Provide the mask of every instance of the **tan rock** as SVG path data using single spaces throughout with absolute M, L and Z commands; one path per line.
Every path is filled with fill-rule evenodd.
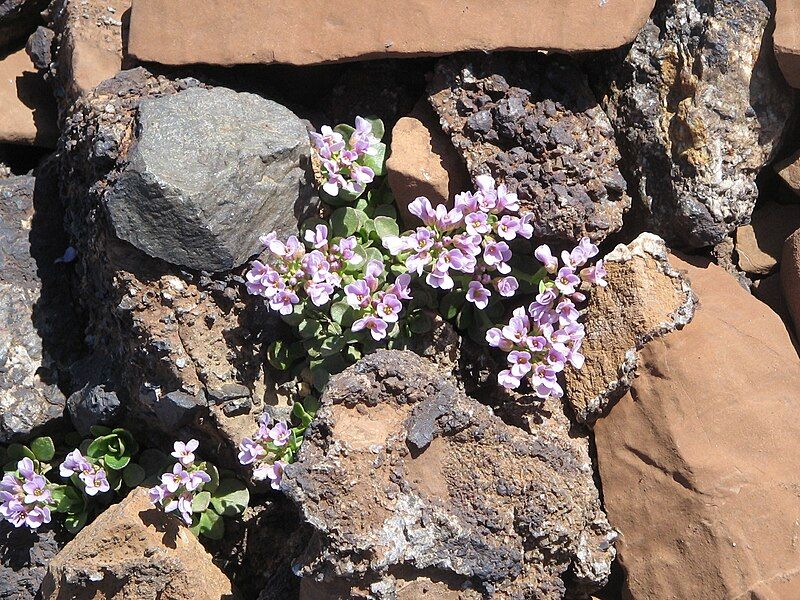
M 131 0 L 91 0 L 87 2 L 78 2 L 74 0 L 60 0 L 56 16 L 56 24 L 60 37 L 57 59 L 58 63 L 58 75 L 71 101 L 89 91 L 101 82 L 116 75 L 122 69 L 123 55 L 122 15 L 131 7 Z
M 800 226 L 800 204 L 779 204 L 773 202 L 759 208 L 753 213 L 750 224 L 740 227 L 736 231 L 736 242 L 735 246 L 738 257 L 738 264 L 740 269 L 749 274 L 756 275 L 768 275 L 777 269 L 785 240 L 790 235 Z
M 386 164 L 389 183 L 405 223 L 410 226 L 417 221 L 408 211 L 407 206 L 418 196 L 426 196 L 434 205 L 450 203 L 455 195 L 472 187 L 464 162 L 441 129 L 431 107 L 425 102 L 420 102 L 411 115 L 399 119 L 392 131 L 392 153 Z
M 799 407 L 800 360 L 779 317 L 745 291 L 721 268 L 698 261 L 692 265 L 670 258 L 678 269 L 685 269 L 700 303 L 692 322 L 683 329 L 648 343 L 640 352 L 640 374 L 626 396 L 594 425 L 598 462 L 606 509 L 612 525 L 620 531 L 619 558 L 626 572 L 629 597 L 635 599 L 683 600 L 690 598 L 768 598 L 775 600 L 797 598 L 800 587 L 800 529 L 800 447 L 795 442 L 800 436 Z
M 800 87 L 800 0 L 776 0 L 775 27 L 773 39 L 775 53 L 778 64 L 786 80 L 791 86 L 796 88 Z
M 50 88 L 35 68 L 25 50 L 23 49 L 0 59 L 0 142 L 50 147 L 54 146 L 58 135 L 56 123 L 55 102 Z
M 145 489 L 139 488 L 118 504 L 109 508 L 68 543 L 51 562 L 41 589 L 44 600 L 79 598 L 139 600 L 232 600 L 238 597 L 229 580 L 216 566 L 197 538 L 172 515 L 168 515 L 151 504 Z
M 779 176 L 790 190 L 795 194 L 800 195 L 800 150 L 798 152 L 787 158 L 775 164 L 774 169 Z
M 782 259 L 782 267 L 780 272 L 783 295 L 787 305 L 789 313 L 794 323 L 796 335 L 800 336 L 800 228 L 786 240 L 783 250 Z
M 306 0 L 269 0 L 261 2 L 246 0 L 195 0 L 191 2 L 176 2 L 172 0 L 134 0 L 132 9 L 128 54 L 140 60 L 175 65 L 202 63 L 228 65 L 247 63 L 284 63 L 300 65 L 373 58 L 438 55 L 468 50 L 521 50 L 548 49 L 570 52 L 616 48 L 633 40 L 654 6 L 654 0 L 610 0 L 606 3 L 582 0 L 497 0 L 493 2 L 470 0 L 404 0 L 377 4 L 344 0 L 311 3 Z
M 681 327 L 690 321 L 694 312 L 695 299 L 686 280 L 670 265 L 664 240 L 652 234 L 643 233 L 628 246 L 621 244 L 605 257 L 608 286 L 594 289 L 591 295 L 585 320 L 586 334 L 582 349 L 587 360 L 581 370 L 569 369 L 565 371 L 567 397 L 578 419 L 584 421 L 597 417 L 610 401 L 621 396 L 627 389 L 636 372 L 637 362 L 637 350 L 653 338 Z

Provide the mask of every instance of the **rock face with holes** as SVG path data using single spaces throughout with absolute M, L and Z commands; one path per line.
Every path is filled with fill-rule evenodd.
M 581 370 L 569 369 L 565 371 L 567 398 L 579 420 L 586 421 L 597 417 L 611 401 L 622 396 L 627 390 L 636 373 L 639 349 L 652 339 L 683 327 L 693 318 L 696 300 L 686 279 L 670 264 L 665 243 L 656 235 L 644 233 L 627 246 L 621 244 L 604 257 L 608 286 L 592 289 L 585 317 L 586 337 L 581 348 L 587 360 Z
M 243 269 L 217 274 L 190 272 L 152 257 L 116 236 L 107 205 L 111 196 L 120 203 L 119 179 L 132 177 L 128 163 L 138 107 L 142 101 L 173 98 L 198 82 L 151 77 L 143 68 L 124 72 L 100 85 L 78 101 L 66 120 L 62 144 L 62 196 L 67 203 L 68 230 L 78 251 L 74 287 L 87 321 L 93 351 L 109 358 L 115 371 L 101 382 L 105 394 L 114 391 L 122 401 L 129 402 L 133 425 L 142 429 L 139 435 L 157 441 L 166 432 L 171 436 L 202 435 L 221 444 L 220 461 L 236 465 L 235 445 L 253 430 L 255 417 L 264 408 L 264 345 L 279 333 L 261 305 L 246 295 L 241 277 Z M 162 162 L 177 165 L 189 148 L 178 149 L 172 158 L 163 146 L 159 151 Z M 233 397 L 244 410 L 232 413 L 226 406 Z M 238 391 L 233 395 L 219 392 L 232 386 Z M 180 119 L 170 121 L 171 127 L 180 128 Z M 231 164 L 229 174 L 239 168 Z M 181 229 L 186 234 L 191 223 Z M 234 143 L 228 149 L 235 155 Z M 219 166 L 219 157 L 211 163 Z
M 738 285 L 737 280 L 717 266 L 700 259 L 689 265 L 671 256 L 670 263 L 686 274 L 700 301 L 693 320 L 681 330 L 651 341 L 641 351 L 639 373 L 630 390 L 594 427 L 599 468 L 605 505 L 612 525 L 620 530 L 619 556 L 627 577 L 628 598 L 794 598 L 800 588 L 800 549 L 796 543 L 800 509 L 797 498 L 800 481 L 800 448 L 786 441 L 800 437 L 797 384 L 800 379 L 800 360 L 780 317 Z
M 536 239 L 553 242 L 575 242 L 585 235 L 598 242 L 621 227 L 623 215 L 630 206 L 625 181 L 618 168 L 620 158 L 611 124 L 589 88 L 584 74 L 570 58 L 557 56 L 496 55 L 445 58 L 438 63 L 429 90 L 431 103 L 439 115 L 441 124 L 463 156 L 472 175 L 490 174 L 516 192 L 524 210 L 533 212 Z
M 56 195 L 45 184 L 46 177 L 42 176 L 38 182 L 32 177 L 21 176 L 0 180 L 0 443 L 27 437 L 63 415 L 66 400 L 59 386 L 59 363 L 69 359 L 80 336 L 68 291 L 65 265 L 53 264 L 66 248 L 66 239 L 62 227 L 63 214 Z
M 50 563 L 41 588 L 41 595 L 44 600 L 54 600 L 58 598 L 104 598 L 108 600 L 120 600 L 130 598 L 158 598 L 164 600 L 206 600 L 235 599 L 239 596 L 225 575 L 216 567 L 198 539 L 175 518 L 152 505 L 144 488 L 136 488 L 121 502 L 105 511 L 66 545 Z
M 240 93 L 224 88 L 190 88 L 172 95 L 141 99 L 133 140 L 124 157 L 124 167 L 105 199 L 110 221 L 118 238 L 129 242 L 150 256 L 181 266 L 215 272 L 234 269 L 261 250 L 259 237 L 273 230 L 282 238 L 297 229 L 298 221 L 313 214 L 313 176 L 310 169 L 310 144 L 307 131 L 300 119 L 283 106 L 252 94 Z
M 768 39 L 769 7 L 761 0 L 695 2 L 691 0 L 659 1 L 650 20 L 641 31 L 616 72 L 598 86 L 606 96 L 606 109 L 617 133 L 627 167 L 632 175 L 629 191 L 647 210 L 651 218 L 650 230 L 675 243 L 694 248 L 715 245 L 738 226 L 747 223 L 757 198 L 756 175 L 772 158 L 794 109 L 794 95 L 777 69 Z M 613 68 L 620 62 L 610 59 L 599 64 Z
M 466 396 L 430 362 L 408 351 L 377 351 L 333 379 L 322 397 L 322 407 L 302 446 L 298 461 L 288 467 L 283 486 L 316 533 L 298 564 L 306 598 L 412 598 L 402 593 L 407 581 L 417 581 L 418 592 L 425 588 L 425 576 L 437 580 L 427 585 L 443 598 L 478 598 L 483 593 L 495 598 L 562 598 L 565 593 L 587 592 L 602 585 L 609 573 L 615 533 L 606 522 L 592 478 L 586 438 L 542 426 L 529 432 L 504 423 L 487 407 Z

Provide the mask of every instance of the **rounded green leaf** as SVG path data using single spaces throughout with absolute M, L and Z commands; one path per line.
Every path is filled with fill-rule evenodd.
M 211 499 L 211 505 L 217 513 L 223 516 L 235 516 L 241 514 L 247 508 L 249 501 L 249 491 L 243 482 L 237 479 L 223 479 L 213 493 Z
M 126 468 L 130 462 L 131 459 L 130 456 L 117 456 L 106 454 L 102 459 L 105 465 L 109 468 L 116 471 L 120 471 Z
M 26 446 L 18 443 L 13 443 L 8 446 L 7 453 L 7 458 L 12 461 L 16 462 L 24 458 L 28 458 L 32 460 L 36 459 L 36 457 L 32 450 Z
M 376 146 L 377 153 L 373 155 L 366 155 L 361 157 L 358 162 L 363 165 L 373 170 L 376 176 L 381 176 L 385 174 L 385 168 L 387 148 L 385 144 L 381 143 Z
M 289 345 L 280 340 L 276 340 L 268 347 L 267 356 L 268 360 L 273 367 L 279 370 L 287 370 L 294 361 L 292 355 Z
M 211 493 L 207 491 L 202 491 L 195 496 L 192 502 L 192 512 L 197 513 L 201 513 L 207 510 L 211 500 Z
M 395 237 L 399 235 L 399 227 L 397 221 L 387 216 L 379 216 L 374 219 L 375 228 L 377 233 L 381 239 L 389 237 Z
M 144 480 L 146 475 L 143 467 L 136 463 L 130 463 L 124 470 L 122 475 L 123 477 L 123 481 L 127 487 L 134 488 L 140 485 Z
M 364 117 L 372 126 L 372 132 L 373 136 L 379 140 L 381 140 L 385 134 L 385 126 L 383 122 L 380 118 L 374 116 Z
M 51 437 L 38 437 L 31 442 L 30 449 L 38 460 L 42 462 L 48 462 L 55 456 L 55 446 Z
M 111 440 L 117 440 L 117 436 L 113 434 L 109 434 L 97 438 L 90 443 L 85 454 L 91 458 L 100 458 L 108 452 L 108 445 Z
M 224 538 L 225 529 L 224 522 L 221 516 L 210 509 L 206 509 L 200 516 L 197 528 L 198 534 L 213 540 L 218 540 Z
M 74 534 L 79 532 L 85 525 L 88 519 L 88 514 L 85 510 L 77 514 L 70 514 L 65 517 L 64 525 L 67 531 Z
M 342 207 L 333 212 L 330 221 L 332 232 L 334 237 L 347 237 L 354 234 L 360 227 L 361 221 L 359 217 L 359 213 L 365 214 L 363 212 L 351 207 Z

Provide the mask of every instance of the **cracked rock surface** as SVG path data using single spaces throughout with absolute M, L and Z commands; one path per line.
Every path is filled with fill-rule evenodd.
M 644 232 L 627 246 L 621 244 L 603 258 L 608 274 L 606 287 L 595 287 L 592 291 L 584 319 L 586 334 L 582 347 L 586 360 L 582 369 L 565 369 L 566 396 L 579 420 L 586 421 L 597 417 L 611 401 L 622 396 L 635 376 L 638 359 L 637 351 L 646 343 L 656 337 L 683 327 L 693 318 L 696 300 L 686 279 L 670 264 L 665 243 L 657 236 Z
M 645 206 L 652 220 L 649 229 L 671 242 L 694 248 L 716 245 L 736 227 L 748 222 L 758 195 L 755 179 L 761 169 L 772 159 L 794 109 L 794 93 L 782 78 L 772 55 L 769 30 L 770 12 L 763 0 L 713 0 L 702 2 L 691 0 L 662 0 L 617 68 L 613 60 L 593 62 L 608 67 L 598 91 L 606 95 L 605 106 L 618 137 L 628 171 L 631 195 Z
M 618 167 L 620 156 L 610 122 L 595 98 L 583 73 L 572 59 L 561 56 L 499 54 L 490 56 L 464 55 L 449 57 L 438 61 L 429 91 L 429 100 L 439 116 L 441 125 L 463 156 L 472 175 L 489 174 L 518 194 L 523 210 L 533 212 L 535 236 L 543 241 L 573 243 L 585 235 L 598 243 L 622 226 L 622 218 L 632 202 L 626 192 L 626 183 Z
M 407 579 L 436 590 L 437 597 L 561 599 L 565 593 L 587 592 L 602 586 L 609 573 L 616 533 L 607 524 L 593 481 L 586 436 L 567 437 L 560 429 L 534 428 L 530 433 L 501 421 L 490 409 L 460 392 L 454 381 L 443 377 L 435 365 L 410 352 L 382 350 L 366 357 L 332 380 L 322 397 L 322 406 L 303 443 L 298 461 L 288 467 L 283 486 L 316 533 L 297 565 L 307 598 L 402 598 Z

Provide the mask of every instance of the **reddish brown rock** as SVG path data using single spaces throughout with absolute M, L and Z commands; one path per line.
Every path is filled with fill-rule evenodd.
M 101 82 L 116 75 L 122 68 L 123 55 L 122 16 L 131 6 L 131 0 L 91 0 L 87 2 L 77 2 L 73 0 L 59 0 L 54 14 L 58 33 L 57 74 L 69 100 L 73 101 L 93 88 Z
M 757 209 L 752 215 L 750 224 L 740 227 L 736 231 L 736 242 L 735 246 L 738 257 L 738 266 L 744 272 L 753 275 L 767 275 L 777 270 L 785 240 L 790 235 L 800 226 L 800 204 L 790 204 L 786 205 L 773 202 Z
M 800 513 L 800 448 L 795 442 L 800 436 L 798 383 L 800 379 L 800 360 L 779 317 L 740 287 L 735 279 L 718 267 L 698 262 L 695 266 L 671 259 L 678 269 L 685 269 L 700 303 L 692 322 L 682 330 L 652 341 L 640 351 L 640 374 L 627 394 L 594 427 L 604 500 L 611 524 L 620 531 L 619 558 L 627 574 L 627 586 L 631 599 L 683 600 L 689 598 L 796 598 L 800 587 L 800 547 L 797 542 Z
M 582 348 L 586 360 L 582 369 L 569 369 L 565 371 L 567 397 L 579 421 L 586 421 L 597 417 L 610 401 L 623 395 L 637 371 L 637 350 L 650 340 L 685 326 L 694 315 L 695 299 L 685 278 L 673 268 L 668 259 L 666 246 L 662 238 L 645 232 L 627 246 L 621 244 L 605 257 L 608 286 L 593 289 L 585 317 L 586 336 Z
M 783 250 L 782 258 L 781 279 L 783 294 L 785 300 L 790 314 L 794 323 L 796 335 L 800 336 L 800 228 L 786 240 Z
M 392 131 L 391 155 L 387 162 L 387 177 L 398 207 L 406 224 L 412 224 L 415 218 L 408 211 L 407 207 L 416 197 L 425 196 L 435 205 L 448 203 L 456 194 L 472 188 L 464 163 L 450 142 L 448 136 L 443 133 L 431 108 L 425 103 L 420 103 L 410 116 L 399 119 Z
M 792 328 L 792 321 L 782 289 L 780 272 L 778 272 L 760 280 L 756 280 L 753 284 L 753 295 L 772 309 L 777 314 L 781 317 L 791 332 Z
M 773 34 L 775 54 L 781 70 L 786 80 L 792 87 L 800 88 L 800 0 L 776 0 L 775 29 Z
M 0 142 L 50 147 L 54 146 L 58 136 L 55 103 L 50 88 L 36 69 L 25 50 L 21 50 L 0 59 Z
M 146 489 L 139 488 L 118 504 L 108 509 L 67 544 L 50 563 L 41 590 L 44 600 L 72 598 L 102 598 L 106 600 L 214 600 L 238 598 L 238 594 L 224 574 L 216 567 L 198 539 L 172 515 L 165 514 L 150 503 Z
M 798 152 L 774 165 L 774 170 L 792 192 L 797 195 L 800 195 L 800 150 Z
M 196 0 L 189 3 L 170 0 L 134 0 L 132 10 L 128 53 L 136 59 L 174 65 L 201 63 L 227 65 L 247 63 L 283 63 L 301 65 L 360 59 L 438 55 L 470 50 L 522 50 L 545 49 L 570 52 L 615 48 L 632 41 L 655 5 L 653 0 L 611 0 L 606 3 L 582 0 L 505 0 L 494 2 L 471 0 L 410 0 L 375 4 L 345 0 L 310 3 L 306 0 L 271 0 L 255 3 L 249 0 Z

